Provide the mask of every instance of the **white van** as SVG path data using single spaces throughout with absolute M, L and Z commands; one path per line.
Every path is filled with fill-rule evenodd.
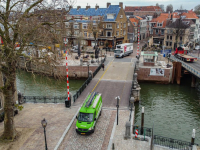
M 124 58 L 122 57 L 127 56 L 131 54 L 132 52 L 133 54 L 133 43 L 126 43 L 122 44 L 116 45 L 116 49 L 114 51 L 114 55 L 117 59 L 117 57 Z

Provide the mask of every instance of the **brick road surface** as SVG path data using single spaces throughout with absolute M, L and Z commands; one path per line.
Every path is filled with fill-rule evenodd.
M 109 141 L 108 136 L 109 138 L 112 130 L 114 120 L 116 115 L 116 111 L 114 110 L 107 110 L 103 109 L 102 111 L 102 115 L 99 118 L 96 125 L 94 134 L 88 135 L 81 135 L 77 134 L 75 130 L 76 126 L 76 119 L 74 122 L 70 130 L 63 141 L 63 142 L 60 147 L 59 150 L 81 150 L 79 149 L 86 150 L 100 150 L 107 149 L 108 143 Z

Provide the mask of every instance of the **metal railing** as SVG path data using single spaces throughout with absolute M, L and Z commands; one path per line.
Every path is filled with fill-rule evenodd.
M 194 68 L 190 66 L 186 63 L 174 57 L 173 57 L 168 58 L 172 61 L 176 61 L 181 62 L 183 67 L 187 69 L 187 70 L 195 75 L 200 78 L 200 72 L 195 69 Z
M 20 104 L 28 102 L 37 103 L 64 103 L 65 101 L 68 97 L 67 96 L 63 97 L 57 97 L 59 96 L 54 97 L 48 96 L 22 96 L 21 100 L 19 100 L 19 102 Z
M 171 148 L 173 149 L 190 150 L 192 146 L 191 143 L 191 142 L 184 141 L 171 138 L 161 136 L 157 135 L 153 135 L 153 133 L 153 129 L 151 128 L 149 128 L 143 127 L 143 135 L 147 136 L 152 138 L 152 136 L 154 137 L 153 138 L 152 142 L 153 141 L 152 145 L 158 145 Z M 141 127 L 139 126 L 133 126 L 133 133 L 135 133 L 135 130 L 138 129 L 138 135 L 142 135 L 141 132 Z M 195 143 L 195 145 L 199 145 L 197 144 Z
M 79 89 L 77 92 L 76 90 L 76 92 L 73 96 L 73 101 L 75 102 L 84 90 L 90 82 L 92 79 L 91 75 L 83 84 Z
M 161 136 L 155 135 L 154 136 L 154 144 L 157 145 L 158 145 L 171 148 L 174 149 L 189 150 L 190 150 L 192 146 L 190 142 L 183 141 L 174 139 Z
M 75 102 L 84 90 L 90 82 L 91 82 L 92 78 L 90 75 L 88 78 L 79 89 L 80 90 L 77 90 L 75 94 L 73 96 L 73 101 Z M 106 59 L 105 56 L 101 63 L 98 67 L 93 73 L 93 77 L 96 75 L 101 68 L 102 67 L 102 63 L 104 63 Z
M 145 136 L 151 137 L 152 135 L 152 128 L 143 127 L 143 134 L 144 132 L 143 136 L 145 133 Z M 135 133 L 135 130 L 138 129 L 138 135 L 141 135 L 141 127 L 137 126 L 139 127 L 136 126 L 133 126 L 133 133 Z

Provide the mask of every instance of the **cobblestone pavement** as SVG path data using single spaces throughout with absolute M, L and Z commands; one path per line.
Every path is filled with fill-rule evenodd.
M 41 124 L 41 120 L 45 118 L 47 121 L 46 134 L 47 138 L 48 150 L 53 150 L 61 137 L 64 131 L 77 111 L 78 107 L 65 108 L 64 104 L 44 104 L 40 103 L 36 104 L 28 103 L 23 104 L 24 107 L 23 110 L 19 112 L 19 114 L 14 117 L 15 125 L 18 131 L 28 130 L 32 129 L 28 136 L 24 140 L 23 138 L 24 143 L 23 144 L 19 146 L 21 150 L 41 150 L 45 149 L 44 136 L 44 132 L 43 128 Z M 1 122 L 0 125 L 0 130 L 3 130 L 3 122 Z M 18 150 L 17 147 L 16 150 Z
M 95 131 L 93 134 L 89 135 L 81 135 L 77 134 L 75 130 L 76 124 L 76 119 L 73 123 L 69 132 L 66 136 L 62 144 L 59 149 L 60 150 L 81 150 L 79 149 L 86 150 L 96 150 L 107 149 L 108 144 L 109 140 L 107 137 L 110 137 L 111 132 L 113 125 L 114 120 L 116 115 L 116 110 L 104 110 L 103 108 L 102 113 L 102 114 L 97 122 L 96 126 Z

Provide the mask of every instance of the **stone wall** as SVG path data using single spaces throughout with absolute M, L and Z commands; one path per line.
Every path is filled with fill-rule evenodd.
M 22 59 L 20 59 L 18 66 L 23 69 L 27 69 L 36 73 L 43 74 L 54 77 L 65 78 L 66 76 L 66 66 L 51 66 L 47 64 L 41 63 L 39 64 L 27 62 L 23 57 Z M 88 66 L 68 66 L 68 76 L 71 78 L 87 78 L 88 76 Z M 93 72 L 97 69 L 98 66 L 89 66 L 89 70 Z
M 139 82 L 145 81 L 146 82 L 153 82 L 162 83 L 166 83 L 166 84 L 171 82 L 171 79 L 172 69 L 166 68 L 164 72 L 164 76 L 150 76 L 150 69 L 152 68 L 140 68 L 137 72 L 138 76 L 137 78 Z

